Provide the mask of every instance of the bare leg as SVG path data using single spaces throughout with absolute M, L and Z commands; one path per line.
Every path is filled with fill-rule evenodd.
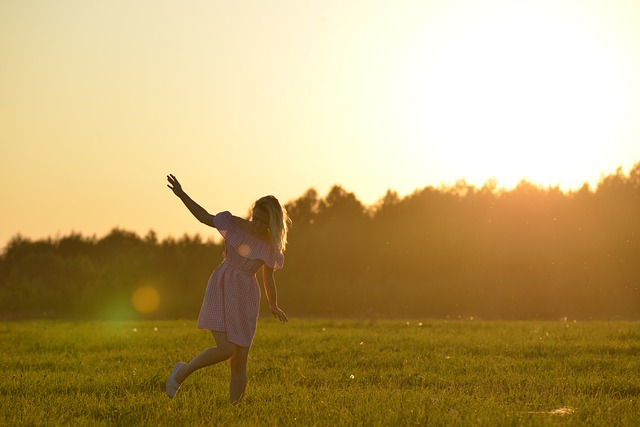
M 190 375 L 194 372 L 205 367 L 210 366 L 228 359 L 234 354 L 234 345 L 227 340 L 226 332 L 221 332 L 211 331 L 216 343 L 216 347 L 209 348 L 205 350 L 180 369 L 174 378 L 180 384 Z
M 249 351 L 249 347 L 242 347 L 235 344 L 235 351 L 231 357 L 230 362 L 231 369 L 230 390 L 230 400 L 232 404 L 238 404 L 242 399 L 245 392 L 247 380 L 247 374 L 246 369 Z

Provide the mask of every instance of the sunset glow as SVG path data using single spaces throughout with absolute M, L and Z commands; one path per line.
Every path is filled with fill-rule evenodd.
M 380 1 L 159 3 L 145 0 L 133 3 L 68 0 L 53 3 L 10 0 L 0 3 L 0 168 L 2 208 L 0 248 L 18 232 L 28 237 L 54 236 L 72 231 L 101 235 L 118 226 L 144 234 L 152 228 L 161 236 L 209 232 L 185 213 L 162 182 L 167 172 L 177 175 L 190 195 L 213 213 L 226 209 L 243 216 L 257 197 L 272 193 L 286 203 L 313 187 L 324 195 L 333 184 L 341 184 L 366 204 L 374 204 L 389 188 L 404 196 L 426 186 L 450 185 L 461 179 L 478 186 L 493 178 L 500 187 L 511 188 L 524 178 L 538 185 L 576 189 L 586 182 L 595 187 L 601 176 L 622 168 L 627 171 L 640 157 L 640 2 L 462 0 L 392 3 Z

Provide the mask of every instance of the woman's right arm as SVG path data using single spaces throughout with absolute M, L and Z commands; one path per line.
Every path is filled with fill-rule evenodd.
M 213 223 L 214 215 L 209 214 L 208 212 L 194 201 L 185 193 L 176 177 L 170 173 L 167 177 L 169 184 L 167 185 L 177 197 L 179 197 L 192 214 L 201 222 L 206 225 L 213 227 Z

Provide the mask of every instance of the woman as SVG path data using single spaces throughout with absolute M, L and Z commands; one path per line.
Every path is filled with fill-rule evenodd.
M 232 215 L 225 211 L 213 216 L 195 202 L 185 193 L 176 177 L 170 174 L 167 185 L 199 221 L 218 230 L 225 240 L 224 260 L 214 271 L 209 280 L 197 324 L 198 328 L 211 331 L 217 347 L 208 348 L 188 363 L 177 362 L 166 384 L 166 393 L 172 398 L 186 378 L 197 370 L 230 359 L 231 370 L 230 389 L 230 401 L 237 404 L 244 395 L 247 380 L 246 371 L 247 358 L 256 329 L 259 310 L 260 294 L 256 273 L 262 268 L 264 285 L 270 309 L 274 316 L 284 322 L 288 321 L 286 314 L 278 307 L 274 271 L 283 266 L 289 220 L 287 213 L 274 196 L 267 196 L 255 201 L 250 221 Z

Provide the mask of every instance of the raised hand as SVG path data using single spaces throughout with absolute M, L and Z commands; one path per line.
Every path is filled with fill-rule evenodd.
M 184 192 L 178 180 L 174 175 L 170 174 L 166 176 L 169 183 L 167 187 L 171 189 L 175 195 L 179 197 L 184 194 Z

